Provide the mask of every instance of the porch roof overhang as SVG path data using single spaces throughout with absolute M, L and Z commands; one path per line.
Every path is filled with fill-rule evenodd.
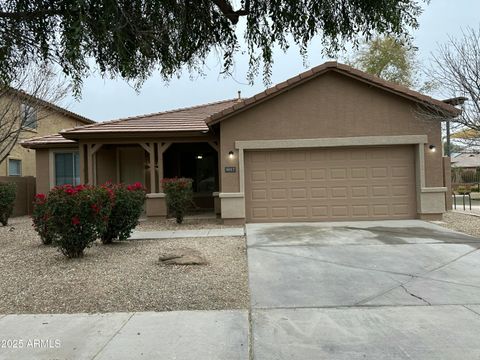
M 212 137 L 212 132 L 208 129 L 200 131 L 189 130 L 181 131 L 177 130 L 165 131 L 134 131 L 130 130 L 114 131 L 105 130 L 93 132 L 78 133 L 60 132 L 61 136 L 68 140 L 75 141 L 75 140 L 102 139 L 108 140 L 110 142 L 113 140 L 118 140 L 123 143 L 127 140 L 136 141 L 140 140 L 145 141 L 148 139 L 154 139 L 163 138 L 168 139 L 193 137 L 210 138 Z
M 67 138 L 62 134 L 56 134 L 26 139 L 20 142 L 22 147 L 31 149 L 52 148 L 70 148 L 78 146 L 79 141 L 100 143 L 105 144 L 134 144 L 148 142 L 195 142 L 204 141 L 206 142 L 217 141 L 217 138 L 209 131 L 196 132 L 192 131 L 177 132 L 173 131 L 169 132 L 122 132 L 118 133 L 108 132 L 76 135 L 71 139 Z
M 52 148 L 69 148 L 78 146 L 78 143 L 76 141 L 64 138 L 61 134 L 54 134 L 41 137 L 37 137 L 23 140 L 20 143 L 22 147 L 31 149 Z

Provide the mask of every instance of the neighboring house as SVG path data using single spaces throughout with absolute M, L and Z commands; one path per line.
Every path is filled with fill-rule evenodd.
M 452 182 L 456 184 L 471 184 L 473 183 L 478 184 L 480 181 L 480 154 L 472 152 L 470 153 L 466 153 L 458 154 L 451 159 L 452 173 Z
M 19 141 L 15 144 L 6 160 L 0 163 L 0 176 L 35 176 L 36 172 L 35 153 L 29 149 L 22 147 L 19 142 L 31 138 L 43 136 L 69 128 L 96 123 L 91 120 L 48 102 L 39 99 L 30 95 L 11 89 L 13 100 L 7 99 L 3 102 L 0 101 L 0 106 L 14 106 L 19 108 L 11 110 L 18 111 L 21 115 L 15 115 L 15 120 L 21 120 L 24 125 L 20 137 Z M 9 96 L 7 92 L 5 97 Z
M 461 153 L 463 154 L 458 154 L 451 159 L 452 167 L 466 169 L 475 170 L 480 167 L 480 154 L 478 153 Z
M 203 198 L 204 207 L 211 207 L 214 198 L 221 217 L 228 223 L 343 220 L 406 219 L 414 218 L 439 219 L 446 208 L 446 196 L 450 171 L 448 158 L 442 158 L 441 124 L 418 119 L 419 107 L 442 113 L 446 119 L 459 115 L 459 110 L 450 105 L 335 62 L 329 62 L 312 69 L 247 99 L 235 99 L 187 108 L 100 123 L 63 131 L 59 134 L 23 142 L 26 148 L 37 149 L 37 189 L 44 192 L 56 184 L 84 182 L 98 184 L 109 180 L 119 182 L 143 181 L 148 189 L 146 212 L 148 216 L 166 216 L 166 207 L 160 181 L 164 177 L 185 176 L 193 178 L 198 205 Z M 62 154 L 72 154 L 79 157 L 79 167 L 66 172 L 55 165 Z

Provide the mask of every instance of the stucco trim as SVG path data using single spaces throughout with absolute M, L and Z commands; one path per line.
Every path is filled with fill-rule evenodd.
M 244 193 L 243 192 L 233 193 L 224 193 L 220 192 L 218 196 L 221 198 L 242 198 L 244 197 Z
M 245 167 L 244 154 L 245 150 L 282 149 L 309 148 L 334 147 L 371 146 L 415 145 L 415 165 L 417 205 L 417 210 L 419 214 L 426 213 L 443 212 L 445 208 L 445 204 L 441 200 L 439 195 L 443 196 L 448 189 L 444 187 L 433 187 L 429 188 L 425 186 L 425 147 L 428 142 L 428 135 L 400 135 L 398 136 L 373 136 L 353 137 L 335 138 L 301 139 L 265 140 L 257 140 L 235 141 L 235 147 L 238 151 L 239 181 L 239 193 L 220 193 L 219 197 L 224 199 L 231 198 L 235 198 L 242 199 L 242 203 L 235 201 L 235 206 L 241 206 L 241 209 L 237 209 L 235 213 L 245 213 Z M 222 218 L 233 210 L 233 204 L 228 204 L 230 212 L 222 210 Z M 232 214 L 228 214 L 228 217 L 232 217 Z
M 423 193 L 439 193 L 439 192 L 443 193 L 447 192 L 447 187 L 429 187 L 427 188 L 422 188 L 421 191 Z
M 306 148 L 329 147 L 364 146 L 379 146 L 402 145 L 417 145 L 416 157 L 417 195 L 421 192 L 417 190 L 425 187 L 424 145 L 428 143 L 428 139 L 427 135 L 400 135 L 398 136 L 368 136 L 354 137 L 332 138 L 304 139 L 261 140 L 235 141 L 235 147 L 239 152 L 239 178 L 240 182 L 239 187 L 240 193 L 244 194 L 245 190 L 245 185 L 244 150 L 281 149 Z M 417 197 L 417 204 L 421 201 L 420 197 Z
M 160 198 L 165 198 L 166 196 L 166 194 L 164 193 L 147 193 L 146 196 L 148 198 L 153 198 L 151 199 Z
M 424 144 L 428 143 L 428 137 L 425 135 L 402 135 L 398 136 L 372 136 L 354 137 L 332 138 L 306 139 L 265 140 L 235 141 L 235 147 L 240 150 L 255 149 L 306 148 L 315 147 L 330 147 L 353 146 L 370 146 L 393 145 Z

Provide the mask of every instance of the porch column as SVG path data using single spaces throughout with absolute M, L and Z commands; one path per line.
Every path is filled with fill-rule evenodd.
M 158 159 L 158 185 L 159 193 L 163 192 L 161 181 L 162 180 L 164 176 L 163 159 L 163 154 L 168 148 L 171 144 L 171 142 L 165 142 L 161 143 L 157 143 Z
M 140 144 L 149 155 L 150 177 L 150 193 L 156 193 L 155 178 L 155 143 L 151 142 L 152 143 L 140 143 Z
M 80 143 L 79 146 L 79 154 L 80 178 L 80 182 L 81 184 L 85 184 L 87 180 L 86 177 L 86 169 L 85 148 L 83 143 Z
M 88 161 L 87 170 L 87 179 L 88 179 L 87 183 L 91 185 L 96 185 L 97 181 L 96 178 L 95 163 L 96 157 L 95 155 L 97 151 L 101 148 L 103 144 L 99 143 L 101 144 L 86 144 L 87 148 L 87 163 Z

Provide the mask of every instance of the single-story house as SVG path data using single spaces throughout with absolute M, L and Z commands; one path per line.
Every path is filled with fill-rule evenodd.
M 472 170 L 477 170 L 475 169 L 480 168 L 480 153 L 476 153 L 472 152 L 470 153 L 462 153 L 452 157 L 451 162 L 451 166 L 455 168 L 460 168 Z
M 228 100 L 186 108 L 93 124 L 62 131 L 58 134 L 26 141 L 22 145 L 36 150 L 38 192 L 44 192 L 56 185 L 68 182 L 99 184 L 109 180 L 128 183 L 139 181 L 145 183 L 149 192 L 146 204 L 146 216 L 165 216 L 167 210 L 160 180 L 165 177 L 183 176 L 193 178 L 197 205 L 212 209 L 214 203 L 222 219 L 227 223 L 394 219 L 438 219 L 445 212 L 449 199 L 446 195 L 450 174 L 450 159 L 442 157 L 441 122 L 419 118 L 426 108 L 446 119 L 457 116 L 460 110 L 451 105 L 336 62 L 327 62 L 249 98 Z M 72 153 L 70 164 L 57 154 Z

